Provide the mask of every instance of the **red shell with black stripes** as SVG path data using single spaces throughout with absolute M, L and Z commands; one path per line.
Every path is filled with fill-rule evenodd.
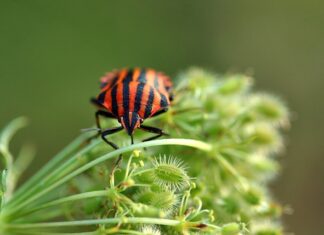
M 140 126 L 144 119 L 151 117 L 160 112 L 167 109 L 170 104 L 172 85 L 170 78 L 161 72 L 158 72 L 152 69 L 147 69 L 136 68 L 132 69 L 123 69 L 110 72 L 101 78 L 101 93 L 96 97 L 97 103 L 107 111 L 117 118 L 119 122 L 123 125 L 125 129 L 130 129 L 131 132 Z

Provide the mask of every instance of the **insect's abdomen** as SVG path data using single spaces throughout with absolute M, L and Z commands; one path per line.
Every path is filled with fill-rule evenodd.
M 97 99 L 106 109 L 117 117 L 121 117 L 126 112 L 137 112 L 141 118 L 145 119 L 151 116 L 158 111 L 166 107 L 170 104 L 170 99 L 169 94 L 172 84 L 168 77 L 151 69 L 139 69 L 137 68 L 133 70 L 121 70 L 117 72 L 108 73 L 106 77 L 102 78 L 102 86 L 103 88 Z

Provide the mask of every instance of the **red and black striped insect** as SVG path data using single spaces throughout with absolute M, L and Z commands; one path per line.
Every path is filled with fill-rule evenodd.
M 156 134 L 156 135 L 142 141 L 152 140 L 166 134 L 159 128 L 143 125 L 144 120 L 151 117 L 156 116 L 167 111 L 172 99 L 172 83 L 169 77 L 152 69 L 145 69 L 136 68 L 132 69 L 124 69 L 111 72 L 101 78 L 101 90 L 98 96 L 90 100 L 99 108 L 95 114 L 97 127 L 103 140 L 117 150 L 117 145 L 107 139 L 106 136 L 115 133 L 124 129 L 131 138 L 131 142 L 133 145 L 133 136 L 134 130 L 138 128 Z M 121 126 L 103 130 L 101 128 L 99 117 L 102 116 L 117 119 Z

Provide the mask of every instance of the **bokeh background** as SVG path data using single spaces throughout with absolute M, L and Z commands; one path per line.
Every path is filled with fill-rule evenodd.
M 34 144 L 37 148 L 37 159 L 28 172 L 32 173 L 75 136 L 79 134 L 80 128 L 92 126 L 94 109 L 89 103 L 89 97 L 98 93 L 98 78 L 110 69 L 128 66 L 140 66 L 151 67 L 164 71 L 172 76 L 192 65 L 200 66 L 221 73 L 232 71 L 254 73 L 257 89 L 274 93 L 286 100 L 292 112 L 292 129 L 287 135 L 287 152 L 281 156 L 283 170 L 279 178 L 272 184 L 274 196 L 285 205 L 290 205 L 294 210 L 294 214 L 283 217 L 287 231 L 300 235 L 323 235 L 324 187 L 323 121 L 324 117 L 323 103 L 324 97 L 324 1 L 297 1 L 293 0 L 279 1 L 183 0 L 143 1 L 63 0 L 48 1 L 40 0 L 0 0 L 0 125 L 3 126 L 13 118 L 22 115 L 28 116 L 31 121 L 30 127 L 18 135 L 18 139 L 13 145 L 13 149 L 23 141 Z

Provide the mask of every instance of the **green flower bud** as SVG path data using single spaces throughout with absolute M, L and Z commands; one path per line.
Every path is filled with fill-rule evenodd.
M 257 235 L 283 235 L 282 231 L 280 230 L 282 229 L 274 228 L 268 228 L 260 230 L 255 233 Z
M 254 95 L 250 97 L 250 101 L 252 106 L 253 111 L 256 113 L 257 117 L 258 117 L 262 120 L 270 121 L 274 123 L 278 123 L 285 126 L 289 125 L 288 120 L 289 114 L 287 109 L 286 107 L 280 99 L 271 95 L 265 94 L 257 94 L 259 95 Z
M 245 130 L 245 137 L 246 139 L 251 141 L 254 145 L 255 146 L 262 149 L 270 149 L 273 151 L 280 151 L 282 148 L 282 140 L 279 134 L 276 129 L 272 126 L 264 123 L 257 123 L 259 124 L 251 125 L 247 126 Z
M 220 87 L 219 86 L 218 92 L 223 95 L 231 95 L 240 93 L 245 91 L 251 86 L 252 80 L 250 77 L 242 75 L 234 75 L 232 76 L 231 76 L 225 80 L 224 81 Z
M 239 235 L 241 230 L 240 227 L 241 226 L 237 223 L 229 223 L 224 225 L 223 225 L 221 229 L 221 235 Z
M 255 190 L 251 189 L 250 189 L 246 192 L 245 192 L 243 196 L 246 201 L 247 202 L 252 205 L 258 205 L 260 203 L 262 195 L 260 193 Z
M 134 157 L 139 157 L 141 153 L 141 151 L 139 150 L 135 150 L 133 151 Z

